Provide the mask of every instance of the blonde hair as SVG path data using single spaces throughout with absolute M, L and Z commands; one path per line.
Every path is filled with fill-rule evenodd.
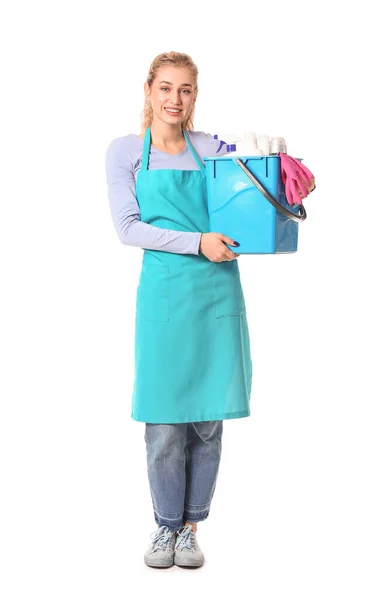
M 195 80 L 194 87 L 196 92 L 198 89 L 198 84 L 197 80 L 198 76 L 198 68 L 188 54 L 171 51 L 167 53 L 162 53 L 155 57 L 150 66 L 146 81 L 150 89 L 159 69 L 164 66 L 172 66 L 178 68 L 185 67 L 189 68 Z M 144 107 L 141 116 L 141 135 L 143 135 L 151 124 L 153 119 L 153 110 L 149 101 L 146 97 L 145 99 Z M 182 123 L 182 129 L 193 130 L 193 122 L 195 105 L 193 104 L 191 111 Z

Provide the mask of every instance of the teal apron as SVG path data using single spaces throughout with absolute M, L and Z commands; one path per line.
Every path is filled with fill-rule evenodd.
M 203 255 L 192 255 L 145 249 L 136 298 L 135 375 L 131 417 L 135 420 L 150 423 L 179 423 L 249 417 L 252 376 L 252 366 L 246 310 L 237 260 L 213 263 Z M 136 194 L 143 222 L 159 227 L 184 232 L 209 232 L 205 168 L 184 130 L 184 138 L 201 170 L 182 170 L 168 169 L 148 170 L 151 139 L 151 131 L 148 127 L 144 139 L 142 163 L 137 179 Z

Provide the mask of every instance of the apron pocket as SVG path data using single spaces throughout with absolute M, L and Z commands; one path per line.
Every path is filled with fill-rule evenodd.
M 214 263 L 213 286 L 215 313 L 216 319 L 221 318 L 235 316 L 239 315 L 245 312 L 245 303 L 240 278 L 239 268 L 237 263 L 234 259 L 233 261 L 225 261 L 218 263 Z
M 157 265 L 143 264 L 137 292 L 137 316 L 143 321 L 169 321 L 169 270 L 167 266 L 163 265 Z

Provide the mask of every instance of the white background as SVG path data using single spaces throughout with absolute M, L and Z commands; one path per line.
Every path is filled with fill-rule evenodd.
M 361 2 L 239 2 L 74 2 L 7 2 L 1 12 L 1 53 L 3 61 L 1 108 L 1 463 L 1 596 L 3 600 L 37 598 L 51 600 L 187 597 L 302 600 L 334 598 L 367 599 L 367 400 L 367 272 L 366 97 L 363 93 L 367 50 Z M 194 127 L 206 132 L 247 130 L 285 136 L 289 154 L 301 157 L 316 176 L 317 188 L 305 201 L 308 219 L 299 226 L 299 250 L 292 255 L 243 256 L 239 259 L 252 345 L 254 376 L 250 418 L 224 421 L 222 462 L 209 518 L 198 526 L 198 540 L 207 560 L 199 570 L 153 570 L 144 565 L 143 556 L 155 528 L 145 464 L 144 425 L 131 419 L 135 298 L 143 250 L 119 244 L 109 212 L 104 166 L 106 148 L 114 137 L 139 132 L 144 80 L 155 55 L 172 50 L 189 53 L 199 68 L 199 92 Z

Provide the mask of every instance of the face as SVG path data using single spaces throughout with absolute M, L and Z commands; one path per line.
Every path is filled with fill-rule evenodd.
M 146 82 L 144 87 L 146 96 L 151 103 L 154 115 L 154 119 L 158 119 L 164 123 L 177 125 L 183 122 L 191 111 L 196 99 L 197 93 L 194 88 L 195 81 L 193 76 L 188 68 L 162 67 L 157 73 L 154 81 L 150 90 Z

